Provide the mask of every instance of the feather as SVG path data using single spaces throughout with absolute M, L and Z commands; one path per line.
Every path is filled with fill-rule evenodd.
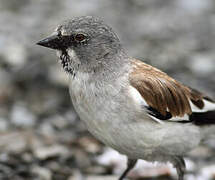
M 144 107 L 148 113 L 148 115 L 159 120 L 163 120 L 183 122 L 193 122 L 197 125 L 199 125 L 211 123 L 215 123 L 215 103 L 212 99 L 198 91 L 182 84 L 170 77 L 165 73 L 157 69 L 138 60 L 133 60 L 132 65 L 133 69 L 129 76 L 129 81 L 132 87 L 136 89 L 139 93 L 145 102 Z

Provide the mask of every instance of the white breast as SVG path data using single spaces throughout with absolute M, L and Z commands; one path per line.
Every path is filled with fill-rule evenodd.
M 117 88 L 113 86 L 107 85 L 106 87 L 100 86 L 94 82 L 89 81 L 89 73 L 82 73 L 78 72 L 75 78 L 70 80 L 70 95 L 74 106 L 82 121 L 84 121 L 86 125 L 88 130 L 95 136 L 103 142 L 111 146 L 113 144 L 111 136 L 111 132 L 108 130 L 112 130 L 113 120 L 117 121 L 117 119 L 111 111 L 114 111 L 118 105 L 112 101 L 112 97 L 118 93 Z

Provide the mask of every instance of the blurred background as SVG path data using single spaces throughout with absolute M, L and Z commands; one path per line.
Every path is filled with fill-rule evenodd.
M 131 56 L 141 59 L 163 70 L 178 80 L 210 95 L 215 98 L 215 0 L 103 0 L 0 0 L 0 180 L 83 180 L 116 180 L 125 167 L 125 157 L 106 147 L 95 139 L 88 133 L 76 114 L 70 101 L 67 85 L 68 81 L 67 75 L 63 71 L 58 62 L 54 51 L 34 45 L 35 43 L 50 34 L 61 21 L 72 17 L 86 15 L 93 15 L 101 17 L 116 31 L 125 47 Z M 185 178 L 187 180 L 215 180 L 215 142 L 211 141 L 190 153 L 186 158 L 188 172 Z M 176 179 L 176 173 L 170 164 L 153 164 L 140 161 L 135 169 L 129 175 L 130 179 L 149 180 L 171 180 Z

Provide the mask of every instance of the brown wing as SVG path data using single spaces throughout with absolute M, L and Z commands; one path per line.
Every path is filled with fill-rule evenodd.
M 157 69 L 138 60 L 133 60 L 132 64 L 134 70 L 130 74 L 129 80 L 132 86 L 136 88 L 140 93 L 143 98 L 144 98 L 148 105 L 155 109 L 164 116 L 166 115 L 167 111 L 171 113 L 172 116 L 178 116 L 182 117 L 186 114 L 192 114 L 192 110 L 190 105 L 190 101 L 199 108 L 202 109 L 204 105 L 203 99 L 204 95 L 178 82 L 169 76 L 165 73 Z

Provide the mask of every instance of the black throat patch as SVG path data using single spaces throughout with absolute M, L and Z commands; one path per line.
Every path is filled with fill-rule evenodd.
M 62 50 L 62 53 L 60 57 L 60 62 L 62 66 L 65 71 L 73 76 L 75 76 L 74 67 L 72 67 L 71 61 L 69 56 L 66 50 Z

